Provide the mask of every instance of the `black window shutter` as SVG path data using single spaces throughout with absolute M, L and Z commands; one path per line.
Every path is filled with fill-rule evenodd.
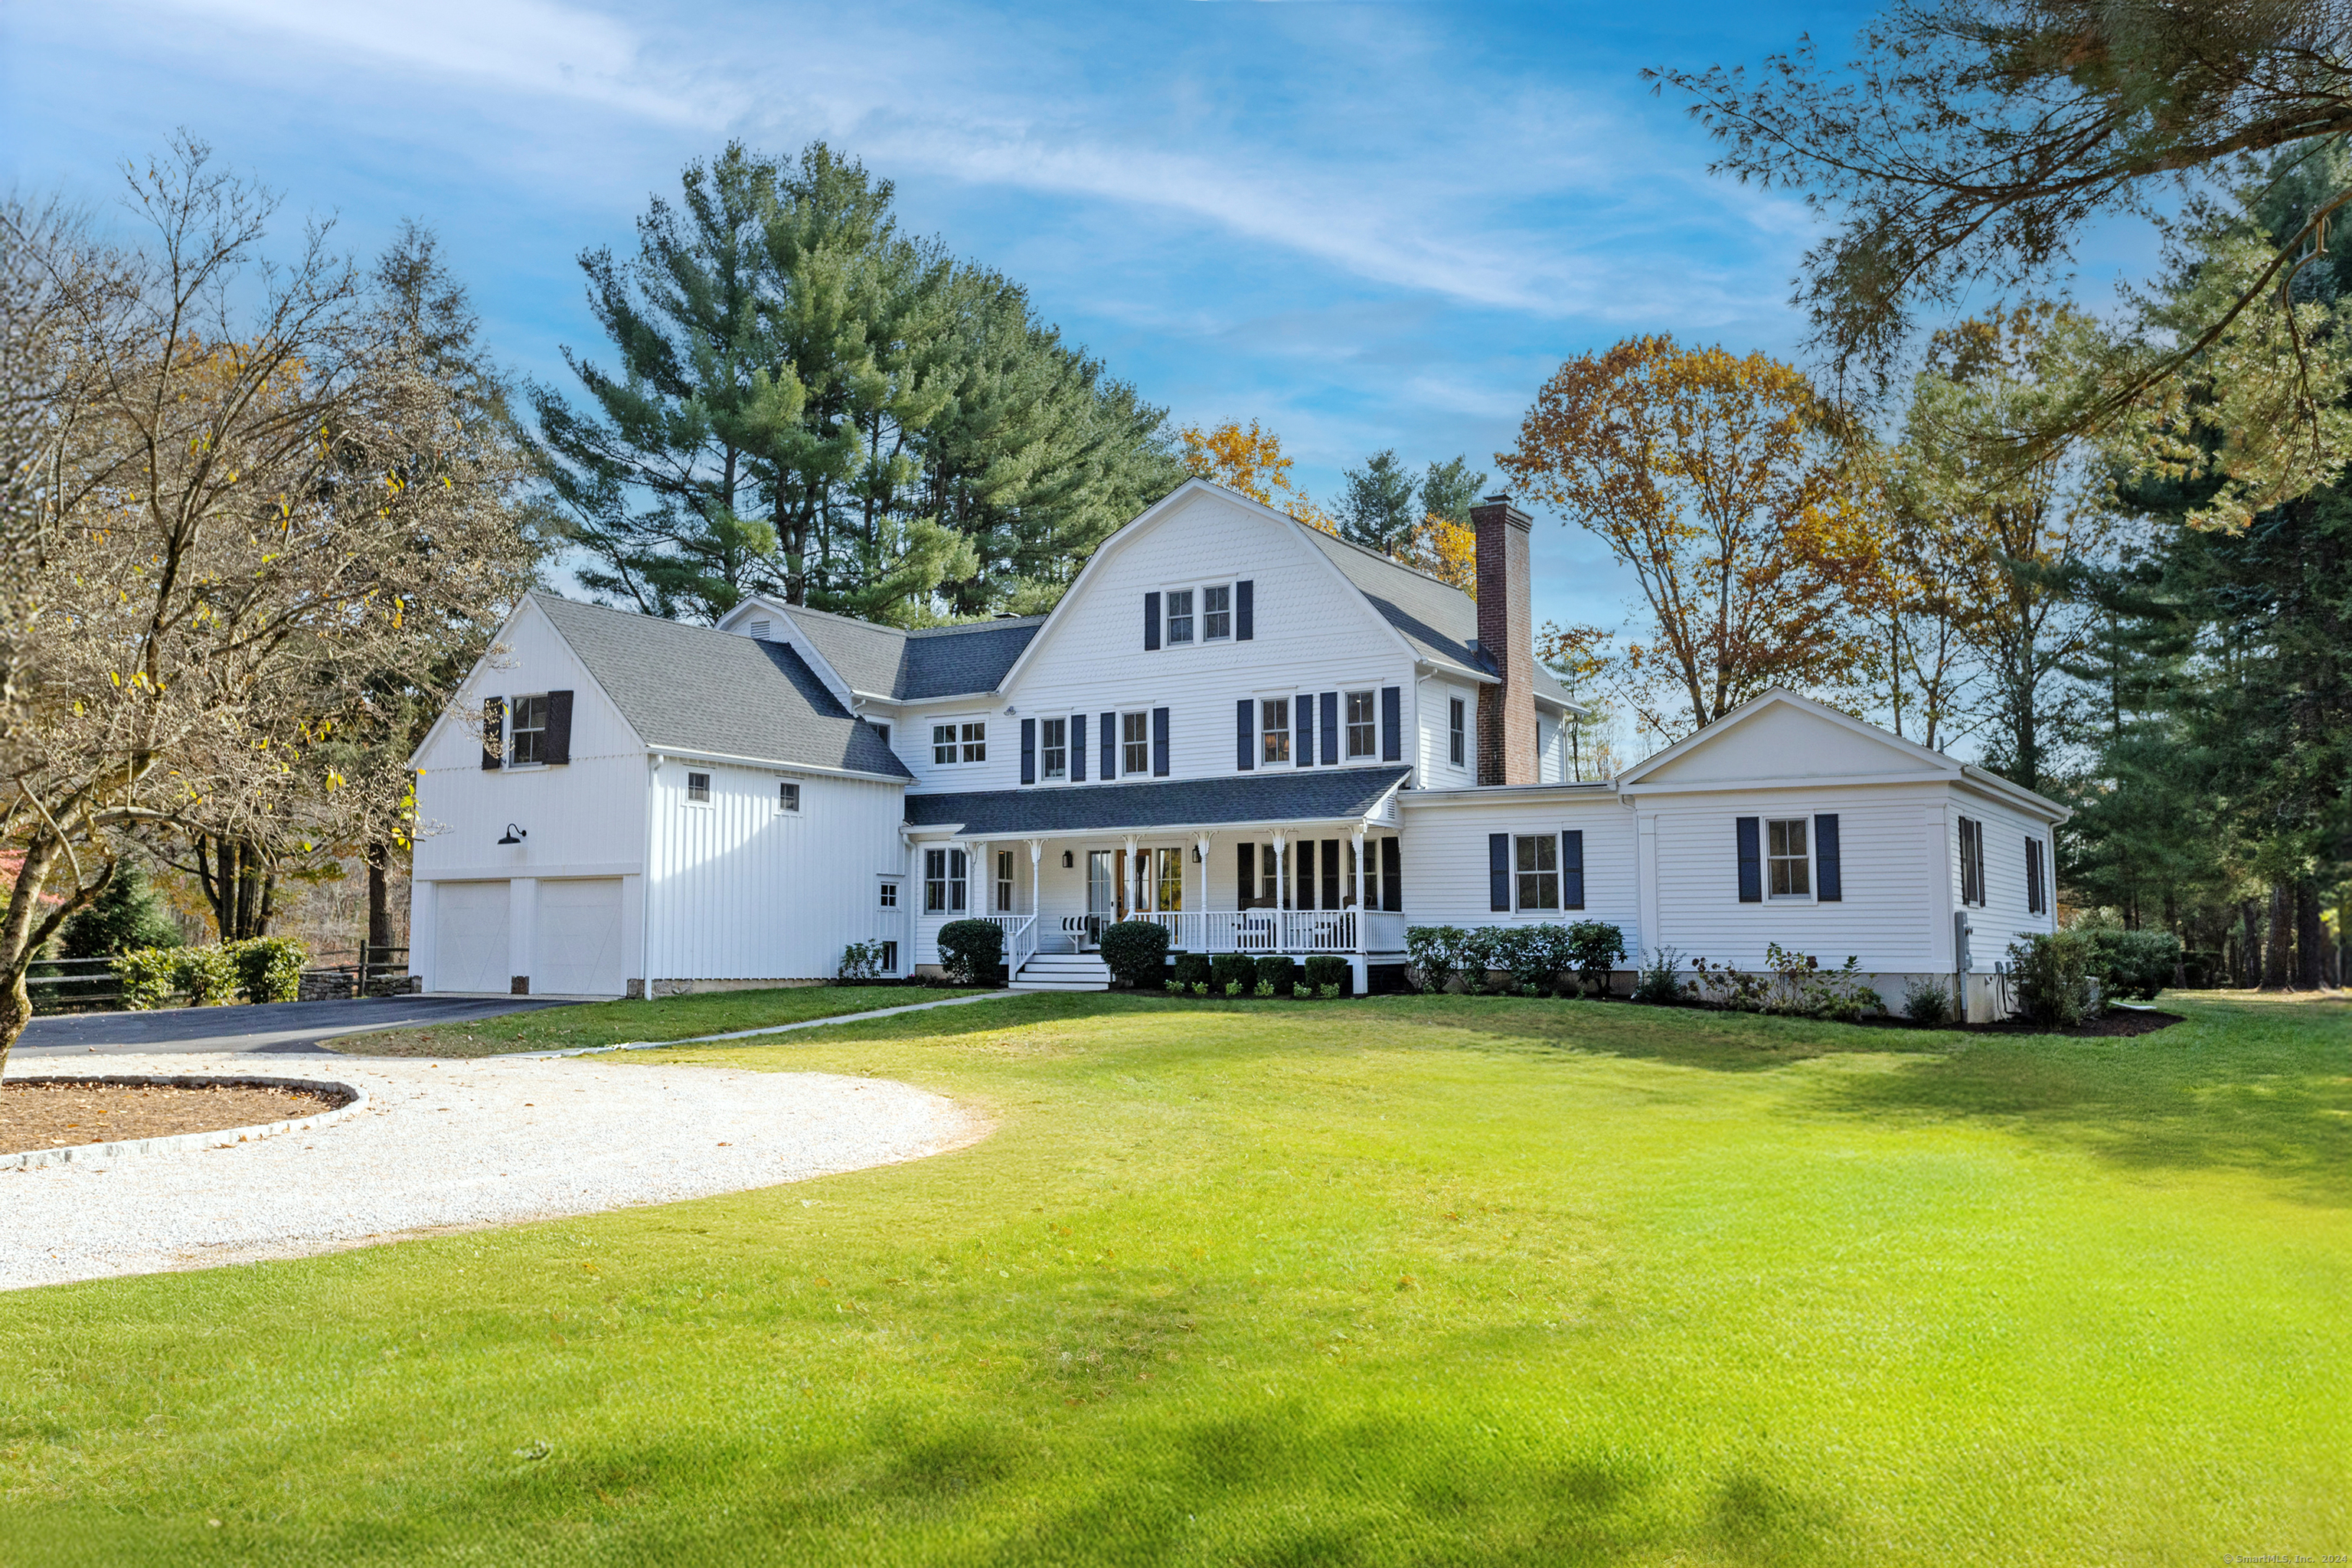
M 1321 843 L 1322 908 L 1336 909 L 1342 907 L 1344 897 L 1340 883 L 1341 857 L 1339 840 L 1325 839 Z
M 1816 899 L 1821 901 L 1842 901 L 1842 869 L 1840 849 L 1839 817 L 1837 814 L 1817 814 L 1813 819 Z
M 1736 819 L 1738 862 L 1738 899 L 1743 902 L 1762 902 L 1762 891 L 1759 817 L 1742 816 Z
M 1489 851 L 1490 910 L 1496 911 L 1508 911 L 1512 906 L 1511 838 L 1508 834 L 1491 834 L 1488 837 Z
M 1311 695 L 1302 694 L 1293 699 L 1295 736 L 1293 750 L 1295 766 L 1312 767 L 1314 761 L 1314 700 Z
M 1171 771 L 1170 748 L 1170 708 L 1158 706 L 1151 710 L 1152 771 L 1155 776 L 1168 776 Z
M 1402 759 L 1401 705 L 1401 687 L 1382 687 L 1381 693 L 1381 710 L 1382 731 L 1382 757 L 1384 761 L 1396 762 Z
M 1160 649 L 1160 595 L 1157 591 L 1144 595 L 1144 647 L 1147 651 Z
M 1238 858 L 1238 870 L 1236 909 L 1245 909 L 1251 907 L 1255 892 L 1255 846 L 1248 841 L 1237 845 Z
M 1077 713 L 1069 717 L 1069 774 L 1072 782 L 1085 782 L 1087 775 L 1087 714 Z
M 1245 698 L 1237 700 L 1237 770 L 1249 772 L 1254 768 L 1255 746 L 1255 700 Z
M 1339 697 L 1338 692 L 1324 692 L 1319 696 L 1322 761 L 1327 765 L 1340 762 Z
M 1236 640 L 1252 640 L 1254 637 L 1254 581 L 1241 580 L 1234 584 L 1234 634 Z
M 503 727 L 505 705 L 503 697 L 492 697 L 485 700 L 483 706 L 481 768 L 485 770 L 495 770 L 502 767 L 504 737 Z
M 1116 712 L 1105 712 L 1100 715 L 1100 763 L 1099 776 L 1106 784 L 1119 777 L 1119 741 L 1118 717 Z
M 2042 913 L 2041 847 L 2038 839 L 2029 837 L 2025 840 L 2029 913 Z
M 1024 784 L 1033 784 L 1035 781 L 1035 721 L 1030 717 L 1021 720 L 1021 755 L 1020 782 Z
M 549 765 L 569 763 L 574 694 L 572 690 L 555 690 L 548 693 L 547 727 L 545 736 L 545 761 Z
M 1561 835 L 1562 910 L 1582 910 L 1585 906 L 1583 846 L 1582 830 L 1566 830 Z
M 1383 911 L 1402 912 L 1400 840 L 1392 837 L 1381 839 L 1381 900 Z

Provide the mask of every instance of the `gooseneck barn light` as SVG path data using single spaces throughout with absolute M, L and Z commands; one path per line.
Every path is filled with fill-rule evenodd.
M 527 832 L 511 823 L 508 823 L 504 836 L 496 842 L 502 846 L 509 846 L 520 844 L 527 836 Z

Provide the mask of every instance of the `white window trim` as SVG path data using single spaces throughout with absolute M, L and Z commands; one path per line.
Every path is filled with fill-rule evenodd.
M 1369 689 L 1360 689 L 1352 690 L 1343 688 L 1339 692 L 1341 763 L 1360 764 L 1378 763 L 1381 751 L 1381 687 L 1377 684 Z M 1370 710 L 1370 737 L 1369 749 L 1360 755 L 1351 750 L 1354 728 L 1349 718 L 1349 699 L 1360 695 L 1369 698 Z
M 978 724 L 983 729 L 980 743 L 984 749 L 994 740 L 986 733 L 990 715 L 981 713 L 950 717 L 937 716 L 921 721 L 930 732 L 926 742 L 926 752 L 933 768 L 965 767 L 983 767 L 989 764 L 986 757 L 967 762 L 963 754 L 964 747 L 970 743 L 964 737 L 965 726 Z M 950 747 L 952 753 L 948 762 L 938 761 L 938 752 L 940 746 L 936 731 L 942 728 L 950 730 L 955 736 Z
M 1223 579 L 1192 585 L 1194 595 L 1196 634 L 1192 643 L 1186 646 L 1202 647 L 1213 642 L 1230 643 L 1235 640 L 1234 630 L 1234 579 Z M 1206 592 L 1215 588 L 1223 588 L 1227 594 L 1225 608 L 1223 613 L 1226 618 L 1226 629 L 1223 635 L 1212 638 L 1207 632 Z
M 1818 902 L 1818 879 L 1815 862 L 1816 836 L 1812 816 L 1804 816 L 1775 818 L 1767 816 L 1760 819 L 1762 873 L 1766 902 L 1794 904 Z M 1773 862 L 1777 859 L 1793 860 L 1799 858 L 1788 856 L 1776 857 L 1770 852 L 1771 827 L 1776 823 L 1801 823 L 1804 828 L 1806 849 L 1802 858 L 1806 872 L 1807 890 L 1803 893 L 1775 893 L 1771 889 Z
M 1151 776 L 1152 750 L 1151 712 L 1150 708 L 1118 710 L 1119 735 L 1120 778 Z M 1139 770 L 1128 767 L 1128 746 L 1139 743 L 1142 746 L 1143 766 Z M 1141 719 L 1142 740 L 1139 742 L 1131 742 L 1127 738 L 1128 720 Z
M 1038 719 L 1037 743 L 1037 780 L 1040 784 L 1070 783 L 1070 760 L 1072 749 L 1069 732 L 1070 715 L 1055 714 Z M 1047 742 L 1045 725 L 1059 722 L 1063 727 L 1063 763 L 1060 773 L 1049 772 L 1046 760 L 1049 751 L 1053 749 Z
M 518 704 L 534 699 L 545 701 L 551 693 L 538 692 L 508 695 L 501 700 L 504 742 L 502 747 L 504 770 L 511 772 L 539 771 L 551 766 L 544 759 L 545 739 L 549 730 L 543 717 L 541 725 L 533 732 L 541 736 L 541 760 L 528 763 L 515 760 L 514 748 L 519 731 L 516 723 Z
M 687 770 L 680 797 L 683 805 L 690 808 L 709 810 L 715 807 L 714 774 L 699 770 Z M 693 793 L 693 780 L 698 777 L 703 778 L 705 793 L 703 798 L 696 799 Z
M 1255 768 L 1294 765 L 1297 693 L 1292 690 L 1265 691 L 1255 695 L 1256 748 L 1254 753 Z M 1275 701 L 1286 702 L 1286 721 L 1279 730 L 1284 738 L 1284 754 L 1280 759 L 1269 760 L 1265 755 L 1265 742 L 1266 736 L 1276 731 L 1265 723 L 1265 704 Z
M 1513 833 L 1511 844 L 1513 913 L 1540 915 L 1559 919 L 1565 907 L 1561 860 L 1560 829 L 1555 828 L 1546 833 Z M 1549 871 L 1521 872 L 1517 867 L 1518 846 L 1522 840 L 1549 842 L 1554 864 Z M 1549 877 L 1554 895 L 1554 903 L 1549 907 L 1525 904 L 1519 901 L 1520 888 L 1519 879 L 1523 876 Z
M 800 781 L 793 779 L 779 779 L 776 798 L 776 816 L 800 816 L 803 814 L 802 799 L 803 787 Z M 792 791 L 792 803 L 789 806 L 784 804 L 784 791 L 788 786 Z
M 1196 584 L 1178 584 L 1160 589 L 1160 633 L 1161 649 L 1198 647 L 1202 645 L 1202 615 L 1201 609 L 1201 590 Z M 1172 602 L 1175 594 L 1190 594 L 1191 609 L 1186 617 L 1192 623 L 1191 635 L 1181 643 L 1171 637 L 1172 624 L 1177 616 Z

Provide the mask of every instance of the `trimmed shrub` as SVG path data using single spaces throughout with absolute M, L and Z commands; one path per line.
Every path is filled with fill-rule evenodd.
M 1409 927 L 1406 932 L 1408 977 L 1417 990 L 1426 993 L 1441 992 L 1464 967 L 1464 953 L 1470 933 L 1457 927 L 1441 926 L 1437 927 Z
M 1351 966 L 1347 959 L 1329 954 L 1319 954 L 1307 957 L 1303 965 L 1306 984 L 1318 994 L 1328 997 L 1343 994 L 1352 977 Z
M 177 990 L 175 976 L 183 949 L 150 947 L 131 950 L 116 957 L 110 967 L 121 990 L 121 1005 L 127 1010 L 152 1010 L 169 1006 Z
M 1255 961 L 1247 954 L 1227 952 L 1213 955 L 1210 962 L 1211 994 L 1218 995 L 1248 994 L 1256 983 Z
M 1465 993 L 1490 992 L 1497 988 L 1490 980 L 1490 972 L 1506 967 L 1501 948 L 1505 928 L 1480 927 L 1465 931 L 1459 959 L 1461 974 Z M 1509 990 L 1509 981 L 1502 982 L 1501 989 Z
M 2182 944 L 2176 935 L 2165 931 L 2095 928 L 2084 932 L 2092 944 L 2092 970 L 2105 996 L 2152 1000 L 2173 982 L 2182 959 Z
M 1130 986 L 1147 985 L 1158 981 L 1163 974 L 1170 939 L 1167 928 L 1152 921 L 1125 921 L 1106 927 L 1100 940 L 1100 952 L 1116 983 Z
M 171 976 L 174 989 L 186 993 L 190 1006 L 207 1006 L 226 1004 L 236 998 L 240 982 L 236 960 L 227 949 L 217 945 L 177 949 Z
M 1913 980 L 1906 990 L 1902 1011 L 1910 1021 L 1923 1025 L 1944 1025 L 1953 1021 L 1952 992 L 1940 979 L 1926 978 Z
M 1285 996 L 1292 994 L 1297 977 L 1297 966 L 1291 958 L 1286 955 L 1267 954 L 1255 959 L 1255 978 L 1261 989 L 1257 994 Z
M 936 941 L 941 965 L 950 980 L 960 985 L 1003 983 L 1003 931 L 992 921 L 968 919 L 948 922 L 940 929 Z
M 246 1002 L 255 1004 L 299 1001 L 300 975 L 310 957 L 306 945 L 292 938 L 265 936 L 228 944 L 224 949 L 236 967 L 238 987 Z
M 1612 973 L 1627 954 L 1621 928 L 1606 921 L 1584 921 L 1566 927 L 1567 966 L 1576 973 L 1579 994 L 1608 994 Z
M 845 945 L 837 973 L 840 979 L 846 981 L 864 981 L 875 979 L 879 973 L 883 951 L 880 942 L 852 942 Z
M 2033 933 L 2010 944 L 2007 952 L 2018 1015 L 2030 1022 L 2057 1028 L 2077 1026 L 2095 1012 L 2092 942 L 2082 933 L 2068 931 L 2053 934 Z
M 1204 987 L 1212 978 L 1213 967 L 1210 956 L 1202 953 L 1181 952 L 1174 955 L 1172 962 L 1173 978 L 1187 988 Z M 1194 990 L 1193 994 L 1206 994 L 1205 990 Z
M 1661 946 L 1654 951 L 1652 957 L 1637 972 L 1633 995 L 1634 1001 L 1654 1005 L 1670 1005 L 1683 1001 L 1688 993 L 1686 985 L 1676 978 L 1684 955 L 1673 946 Z

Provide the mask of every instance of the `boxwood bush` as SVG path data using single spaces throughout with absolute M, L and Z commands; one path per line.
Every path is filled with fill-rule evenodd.
M 1110 970 L 1115 983 L 1126 985 L 1160 987 L 1170 940 L 1166 928 L 1152 921 L 1125 921 L 1106 927 L 1100 940 L 1101 955 Z
M 2164 988 L 2173 984 L 2182 958 L 2182 944 L 2177 935 L 2165 931 L 2093 928 L 2084 931 L 2092 945 L 2091 967 L 2105 996 L 2154 1000 Z
M 937 942 L 941 966 L 950 980 L 960 985 L 1002 984 L 1003 980 L 1003 931 L 992 921 L 968 919 L 948 922 L 938 932 Z
M 1256 983 L 1272 987 L 1273 995 L 1283 996 L 1291 995 L 1297 976 L 1297 968 L 1293 959 L 1286 955 L 1268 954 L 1257 957 L 1255 966 Z
M 1212 982 L 1212 960 L 1206 953 L 1181 952 L 1173 955 L 1171 978 L 1188 989 L 1195 984 L 1204 984 Z
M 1231 994 L 1248 995 L 1255 984 L 1255 964 L 1250 955 L 1228 952 L 1213 955 L 1210 964 L 1212 994 L 1220 996 Z M 1237 985 L 1237 992 L 1231 988 Z
M 1306 958 L 1303 965 L 1306 983 L 1318 995 L 1324 986 L 1338 986 L 1341 988 L 1340 994 L 1345 994 L 1353 975 L 1349 960 L 1332 954 L 1318 954 Z

